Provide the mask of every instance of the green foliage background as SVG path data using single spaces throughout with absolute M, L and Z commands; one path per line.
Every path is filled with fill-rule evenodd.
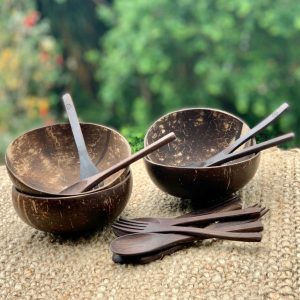
M 235 113 L 244 119 L 252 126 L 286 100 L 291 106 L 291 110 L 287 113 L 272 127 L 268 129 L 260 139 L 290 131 L 296 131 L 297 137 L 295 141 L 284 146 L 300 146 L 300 129 L 297 125 L 300 113 L 300 2 L 295 0 L 262 0 L 258 1 L 244 0 L 133 0 L 93 0 L 27 0 L 26 9 L 37 10 L 41 18 L 32 30 L 40 32 L 36 39 L 50 38 L 58 45 L 63 58 L 63 63 L 55 68 L 52 86 L 40 85 L 39 91 L 35 89 L 30 80 L 25 81 L 28 86 L 25 90 L 30 92 L 30 97 L 49 99 L 51 110 L 49 114 L 55 122 L 66 121 L 60 98 L 62 92 L 67 90 L 72 93 L 79 115 L 83 121 L 103 123 L 119 130 L 128 138 L 135 151 L 142 146 L 141 141 L 148 126 L 157 118 L 163 114 L 176 109 L 186 107 L 215 107 Z M 38 119 L 20 122 L 27 119 L 26 110 L 18 110 L 17 120 L 14 124 L 14 131 L 4 135 L 6 140 L 0 138 L 2 155 L 8 140 L 26 130 L 44 123 L 40 115 Z M 27 94 L 10 100 L 7 96 L 0 100 L 1 107 L 20 107 Z M 12 14 L 7 12 L 0 15 L 0 24 L 6 24 L 1 34 L 11 35 Z M 21 10 L 18 1 L 3 0 L 0 6 L 9 3 L 11 11 Z M 21 41 L 24 49 L 32 47 L 34 39 L 26 38 Z M 35 68 L 43 72 L 44 66 L 37 61 Z M 31 52 L 38 57 L 40 49 L 36 48 Z M 26 63 L 33 60 L 24 59 L 23 63 L 26 70 Z M 10 109 L 11 116 L 15 115 L 16 110 Z M 47 29 L 38 31 L 43 26 L 47 23 Z M 22 77 L 22 72 L 16 76 Z
M 296 125 L 300 110 L 300 87 L 299 83 L 300 75 L 299 55 L 300 45 L 300 5 L 299 1 L 264 0 L 260 1 L 240 0 L 197 1 L 189 0 L 176 1 L 164 0 L 138 0 L 134 1 L 120 0 L 114 2 L 114 6 L 98 7 L 98 15 L 110 28 L 101 43 L 103 50 L 94 52 L 93 57 L 98 66 L 97 78 L 101 84 L 99 93 L 106 111 L 112 112 L 103 116 L 108 120 L 114 116 L 116 127 L 125 123 L 142 130 L 155 118 L 165 112 L 186 106 L 205 106 L 222 108 L 240 115 L 252 125 L 283 102 L 288 101 L 292 106 L 292 110 L 272 129 L 273 134 L 292 129 L 299 131 Z

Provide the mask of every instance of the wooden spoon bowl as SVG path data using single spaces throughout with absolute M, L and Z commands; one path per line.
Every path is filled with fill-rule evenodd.
M 56 234 L 75 234 L 100 228 L 113 220 L 119 216 L 125 207 L 131 194 L 132 186 L 132 174 L 129 172 L 124 180 L 113 186 L 104 190 L 94 191 L 88 194 L 66 197 L 60 197 L 34 196 L 19 192 L 14 186 L 12 189 L 12 199 L 13 205 L 17 213 L 22 220 L 29 225 L 39 230 Z
M 75 144 L 70 125 L 68 124 L 57 124 L 36 129 L 28 132 L 15 139 L 7 148 L 5 159 L 7 169 L 10 177 L 17 189 L 25 193 L 33 195 L 44 195 L 59 196 L 58 193 L 66 187 L 71 185 L 80 179 L 80 172 L 78 152 Z M 96 166 L 101 170 L 105 170 L 131 155 L 131 151 L 130 146 L 124 137 L 114 130 L 105 126 L 94 124 L 82 123 L 81 128 L 87 147 L 90 156 Z M 127 175 L 128 169 L 123 169 L 106 179 L 103 184 L 98 190 L 107 188 L 123 180 Z
M 164 191 L 172 195 L 183 198 L 198 199 L 211 199 L 228 195 L 237 191 L 250 181 L 259 166 L 260 154 L 254 154 L 232 161 L 220 166 L 200 168 L 199 163 L 204 160 L 221 151 L 249 130 L 249 126 L 244 121 L 237 117 L 224 111 L 206 108 L 191 108 L 177 111 L 167 114 L 156 121 L 149 129 L 145 137 L 144 142 L 145 146 L 153 142 L 169 132 L 175 132 L 177 139 L 169 145 L 162 147 L 155 152 L 149 155 L 144 159 L 148 173 L 155 184 Z M 242 148 L 255 144 L 255 138 L 242 145 Z

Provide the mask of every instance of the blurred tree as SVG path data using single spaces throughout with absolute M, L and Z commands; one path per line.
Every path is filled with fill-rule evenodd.
M 2 0 L 0 14 L 0 155 L 0 161 L 1 161 L 7 145 L 11 139 L 26 129 L 45 124 L 51 123 L 53 118 L 51 111 L 51 107 L 56 104 L 56 97 L 52 93 L 53 89 L 60 84 L 65 84 L 65 80 L 60 68 L 63 63 L 59 48 L 55 40 L 49 33 L 49 25 L 47 20 L 40 20 L 40 15 L 35 6 L 35 1 Z
M 223 108 L 238 114 L 252 125 L 285 101 L 291 103 L 292 111 L 284 116 L 273 128 L 273 133 L 293 129 L 299 133 L 296 141 L 300 141 L 300 132 L 296 124 L 300 111 L 300 73 L 299 55 L 300 47 L 300 3 L 292 0 L 263 0 L 259 1 L 241 0 L 219 0 L 215 1 L 203 0 L 198 1 L 190 0 L 175 1 L 171 0 L 119 0 L 110 5 L 98 4 L 98 15 L 110 28 L 101 41 L 100 50 L 89 51 L 90 60 L 98 65 L 97 78 L 99 82 L 99 100 L 102 106 L 100 118 L 104 122 L 120 127 L 126 124 L 127 129 L 143 131 L 153 119 L 168 111 L 187 106 L 206 106 Z
M 66 63 L 64 65 L 64 69 L 69 75 L 71 79 L 68 84 L 64 89 L 70 91 L 73 95 L 76 106 L 80 113 L 80 118 L 85 121 L 100 122 L 98 111 L 101 110 L 101 101 L 97 101 L 98 83 L 94 78 L 95 66 L 87 60 L 86 55 L 89 50 L 95 48 L 106 30 L 104 23 L 97 18 L 96 7 L 97 1 L 87 0 L 89 1 L 73 0 L 37 0 L 39 10 L 42 16 L 50 20 L 51 28 L 52 33 L 60 43 Z M 57 107 L 57 113 L 59 117 L 64 111 L 63 107 L 60 102 Z
M 300 130 L 296 125 L 300 110 L 300 102 L 296 99 L 300 94 L 300 66 L 298 58 L 300 35 L 300 4 L 292 0 L 218 0 L 214 1 L 170 0 L 120 0 L 116 1 L 108 0 L 30 0 L 26 1 L 4 0 L 1 2 L 0 21 L 0 153 L 4 151 L 7 144 L 15 135 L 34 126 L 60 119 L 64 110 L 58 97 L 64 89 L 72 92 L 81 120 L 102 123 L 120 129 L 137 149 L 142 145 L 141 141 L 146 128 L 154 119 L 171 110 L 189 106 L 206 106 L 222 108 L 242 116 L 251 126 L 285 100 L 293 107 L 274 127 L 264 133 L 268 136 L 278 134 L 282 131 L 294 130 L 298 133 L 297 142 L 300 142 Z

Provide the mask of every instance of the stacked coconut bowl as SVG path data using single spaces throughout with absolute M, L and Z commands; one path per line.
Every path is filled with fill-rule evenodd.
M 89 191 L 70 196 L 60 195 L 60 191 L 78 181 L 80 177 L 80 161 L 70 124 L 57 124 L 36 129 L 25 133 L 17 138 L 8 146 L 5 158 L 6 165 L 8 173 L 13 183 L 12 192 L 12 199 L 15 210 L 21 219 L 29 225 L 40 230 L 57 234 L 71 234 L 94 230 L 100 228 L 120 215 L 128 201 L 132 188 L 132 176 L 129 168 L 122 169 L 109 177 L 99 186 Z M 81 123 L 81 129 L 90 158 L 100 171 L 105 170 L 131 155 L 130 145 L 122 135 L 113 129 L 100 125 L 85 123 Z

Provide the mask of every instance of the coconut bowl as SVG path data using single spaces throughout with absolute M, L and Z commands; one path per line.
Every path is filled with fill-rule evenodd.
M 144 141 L 145 147 L 169 132 L 175 132 L 177 139 L 168 145 L 164 146 L 147 156 L 144 160 L 148 173 L 153 181 L 159 188 L 167 193 L 177 197 L 193 199 L 204 202 L 210 199 L 214 199 L 228 195 L 236 192 L 247 184 L 255 174 L 259 165 L 260 158 L 260 154 L 253 154 L 227 163 L 223 165 L 211 167 L 200 167 L 199 163 L 220 152 L 249 130 L 249 126 L 241 119 L 234 115 L 221 110 L 205 108 L 192 108 L 172 112 L 155 121 L 146 134 Z M 255 144 L 255 139 L 251 139 L 240 148 Z
M 8 146 L 5 157 L 6 168 L 11 179 L 18 190 L 27 194 L 45 196 L 45 195 L 62 197 L 58 193 L 65 188 L 80 180 L 79 167 L 79 160 L 78 153 L 71 129 L 70 124 L 57 124 L 32 130 L 18 137 Z M 81 123 L 81 127 L 89 155 L 96 166 L 102 171 L 112 166 L 131 155 L 131 151 L 130 146 L 125 138 L 115 130 L 101 125 L 85 123 Z M 104 181 L 104 185 L 97 189 L 93 190 L 93 193 L 98 190 L 107 188 L 125 179 L 129 168 L 118 171 Z
M 130 171 L 124 180 L 111 187 L 104 190 L 94 191 L 90 193 L 82 195 L 63 197 L 34 196 L 20 192 L 13 185 L 12 192 L 12 200 L 14 208 L 21 219 L 30 226 L 39 230 L 56 234 L 76 234 L 97 229 L 102 227 L 119 216 L 125 207 L 131 194 L 132 186 L 132 177 Z

